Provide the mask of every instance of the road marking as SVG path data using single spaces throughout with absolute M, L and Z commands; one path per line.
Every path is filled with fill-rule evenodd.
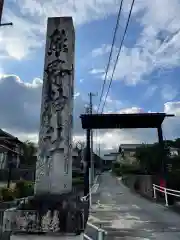
M 98 218 L 91 215 L 90 215 L 88 219 L 88 221 L 100 221 L 102 220 Z
M 94 184 L 91 191 L 92 194 L 97 192 L 98 188 L 99 188 L 99 184 Z
M 88 240 L 94 240 L 92 238 L 85 234 L 84 233 L 84 238 Z

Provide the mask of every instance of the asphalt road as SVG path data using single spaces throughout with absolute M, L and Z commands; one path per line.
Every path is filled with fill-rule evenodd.
M 128 240 L 149 240 L 153 239 L 160 240 L 180 240 L 180 215 L 173 212 L 169 209 L 164 206 L 151 202 L 141 197 L 130 192 L 130 190 L 121 183 L 121 180 L 114 177 L 109 173 L 103 173 L 99 179 L 100 183 L 99 189 L 98 189 L 96 194 L 93 195 L 93 209 L 89 218 L 89 222 L 90 222 L 97 226 L 101 226 L 103 229 L 107 230 L 108 234 L 105 240 L 119 240 L 125 239 Z M 86 233 L 94 239 L 97 239 L 97 231 L 94 231 L 91 227 L 87 227 Z

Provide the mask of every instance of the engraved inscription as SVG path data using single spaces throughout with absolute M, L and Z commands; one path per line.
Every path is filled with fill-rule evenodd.
M 68 174 L 69 165 L 71 157 L 71 153 L 72 149 L 71 145 L 72 123 L 72 119 L 73 83 L 73 63 L 69 64 L 69 58 L 72 62 L 73 53 L 70 55 L 68 47 L 69 42 L 68 35 L 68 31 L 59 27 L 57 28 L 54 24 L 54 29 L 52 32 L 52 24 L 51 28 L 48 33 L 47 48 L 45 66 L 44 72 L 43 91 L 42 97 L 41 116 L 41 124 L 39 136 L 39 155 L 38 159 L 36 175 L 42 176 L 41 172 L 48 177 L 53 176 L 53 174 L 51 174 L 53 161 L 53 152 L 56 151 L 61 150 L 62 154 L 62 158 L 58 159 L 64 164 L 64 172 Z M 37 176 L 37 180 L 41 181 L 41 177 Z
M 53 51 L 55 52 L 55 56 L 58 57 L 60 56 L 60 52 L 62 51 L 67 53 L 68 52 L 67 41 L 67 35 L 65 30 L 63 28 L 61 31 L 57 29 L 55 29 L 55 30 L 49 38 L 50 38 L 50 43 L 48 53 L 48 55 L 51 55 Z

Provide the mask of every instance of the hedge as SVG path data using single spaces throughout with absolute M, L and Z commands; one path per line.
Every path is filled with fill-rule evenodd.
M 80 178 L 74 178 L 72 182 L 73 186 L 80 185 L 84 183 L 84 179 L 79 177 Z
M 19 180 L 21 181 L 16 182 L 15 186 L 12 188 L 10 188 L 4 187 L 0 189 L 0 201 L 12 201 L 18 198 L 21 198 L 30 196 L 34 195 L 34 182 L 23 180 Z M 84 184 L 84 180 L 83 177 L 74 177 L 72 181 L 72 185 L 75 186 L 82 185 Z
M 135 174 L 137 175 L 142 174 L 140 175 L 144 174 L 146 174 L 140 169 L 141 168 L 137 165 L 130 164 L 132 165 L 125 164 L 115 163 L 114 164 L 112 168 L 112 170 L 116 175 L 120 176 L 124 174 L 124 175 L 127 174 Z
M 72 174 L 72 178 L 80 178 L 84 176 L 84 173 L 79 171 L 73 171 Z
M 11 201 L 17 198 L 21 198 L 31 196 L 34 194 L 34 182 L 22 180 L 19 180 L 15 185 L 13 188 L 9 188 L 5 187 L 1 188 L 0 193 L 1 201 Z

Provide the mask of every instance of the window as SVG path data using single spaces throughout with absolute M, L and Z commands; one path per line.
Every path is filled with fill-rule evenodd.
M 69 154 L 67 154 L 64 158 L 64 173 L 67 174 L 68 174 L 69 160 Z
M 130 157 L 134 157 L 135 153 L 136 152 L 131 152 L 129 153 Z

